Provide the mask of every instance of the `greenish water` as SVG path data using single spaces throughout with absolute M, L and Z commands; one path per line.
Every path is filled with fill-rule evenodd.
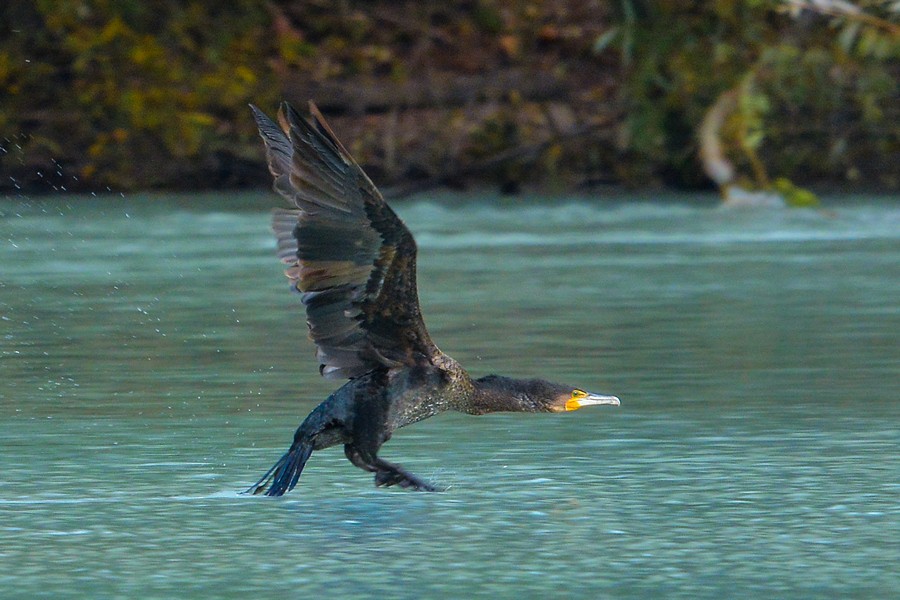
M 420 296 L 433 339 L 475 374 L 540 375 L 621 396 L 622 405 L 562 415 L 443 415 L 398 432 L 381 454 L 450 490 L 437 495 L 378 489 L 335 448 L 314 454 L 296 490 L 281 500 L 238 496 L 284 452 L 299 421 L 336 386 L 318 377 L 297 297 L 288 293 L 268 230 L 269 195 L 105 198 L 0 201 L 0 597 L 305 597 L 350 598 L 395 597 L 886 598 L 900 594 L 900 209 L 890 200 L 837 203 L 828 211 L 727 211 L 681 202 L 588 203 L 408 202 L 396 206 L 420 242 Z

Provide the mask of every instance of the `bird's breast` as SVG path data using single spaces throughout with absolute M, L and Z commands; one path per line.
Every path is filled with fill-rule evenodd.
M 409 370 L 408 372 L 398 373 L 392 380 L 388 390 L 388 396 L 390 401 L 389 422 L 391 429 L 396 429 L 422 420 L 453 408 L 451 389 L 445 378 L 441 377 L 439 373 L 421 372 L 417 370 Z

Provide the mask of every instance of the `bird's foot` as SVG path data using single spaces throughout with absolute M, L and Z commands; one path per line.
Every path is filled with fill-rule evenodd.
M 428 482 L 410 473 L 395 465 L 389 465 L 389 469 L 383 467 L 376 471 L 375 476 L 375 485 L 379 487 L 388 487 L 397 485 L 405 489 L 410 489 L 420 491 L 436 492 L 441 490 Z

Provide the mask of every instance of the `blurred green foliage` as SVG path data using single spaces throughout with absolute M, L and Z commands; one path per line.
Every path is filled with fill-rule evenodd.
M 791 2 L 768 0 L 717 0 L 713 2 L 621 0 L 616 44 L 625 70 L 622 93 L 627 110 L 625 121 L 629 150 L 639 156 L 629 166 L 646 177 L 667 164 L 670 181 L 685 184 L 700 176 L 696 165 L 697 125 L 720 93 L 738 86 L 742 89 L 732 143 L 744 150 L 744 171 L 758 171 L 751 158 L 758 153 L 766 157 L 771 170 L 793 177 L 826 177 L 835 170 L 852 179 L 859 171 L 855 145 L 875 144 L 874 154 L 888 157 L 885 185 L 898 187 L 896 158 L 900 148 L 900 115 L 898 79 L 900 59 L 900 8 L 894 1 L 862 0 L 855 4 L 868 18 L 860 19 L 851 14 L 823 14 L 808 10 L 791 15 Z
M 276 87 L 268 70 L 258 68 L 270 53 L 267 28 L 268 16 L 261 2 L 246 0 L 224 3 L 173 1 L 161 4 L 129 0 L 38 0 L 34 3 L 11 3 L 4 8 L 4 41 L 0 48 L 0 86 L 5 92 L 0 108 L 0 129 L 29 131 L 28 150 L 30 158 L 57 157 L 73 159 L 79 178 L 125 189 L 141 186 L 203 186 L 203 181 L 177 181 L 198 173 L 195 164 L 185 169 L 182 161 L 228 148 L 238 138 L 254 135 L 245 117 L 249 100 L 274 102 Z M 77 147 L 78 157 L 70 157 Z
M 740 171 L 755 179 L 854 181 L 900 187 L 896 156 L 900 149 L 898 7 L 886 0 L 857 0 L 858 15 L 810 11 L 801 1 L 719 0 L 712 2 L 633 0 L 453 0 L 445 3 L 344 0 L 237 0 L 229 3 L 171 0 L 155 3 L 132 0 L 39 0 L 0 3 L 0 154 L 1 186 L 39 184 L 38 165 L 63 165 L 72 176 L 67 185 L 81 188 L 220 187 L 265 181 L 256 135 L 246 106 L 250 101 L 270 111 L 282 96 L 300 104 L 312 96 L 341 121 L 339 131 L 365 166 L 395 179 L 420 175 L 453 182 L 453 170 L 512 190 L 528 182 L 579 185 L 596 180 L 641 184 L 661 182 L 684 187 L 709 185 L 697 158 L 697 129 L 707 111 L 725 90 L 740 89 L 738 108 L 723 131 L 724 146 Z M 478 162 L 492 166 L 480 173 Z

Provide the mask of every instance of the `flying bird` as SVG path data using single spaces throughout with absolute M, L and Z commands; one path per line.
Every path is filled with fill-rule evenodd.
M 275 122 L 251 105 L 265 148 L 276 191 L 294 206 L 288 209 L 276 209 L 272 218 L 278 253 L 293 288 L 300 293 L 321 373 L 326 379 L 349 380 L 310 413 L 296 431 L 291 447 L 247 493 L 280 496 L 294 488 L 312 452 L 340 444 L 352 464 L 373 474 L 376 486 L 396 486 L 423 491 L 438 491 L 435 486 L 377 455 L 395 430 L 449 410 L 478 415 L 499 411 L 535 413 L 572 411 L 591 405 L 620 405 L 617 397 L 590 393 L 578 387 L 536 379 L 517 379 L 496 375 L 475 378 L 434 344 L 426 329 L 419 305 L 416 278 L 416 245 L 413 236 L 337 138 L 313 102 L 304 116 L 286 103 L 282 103 Z

